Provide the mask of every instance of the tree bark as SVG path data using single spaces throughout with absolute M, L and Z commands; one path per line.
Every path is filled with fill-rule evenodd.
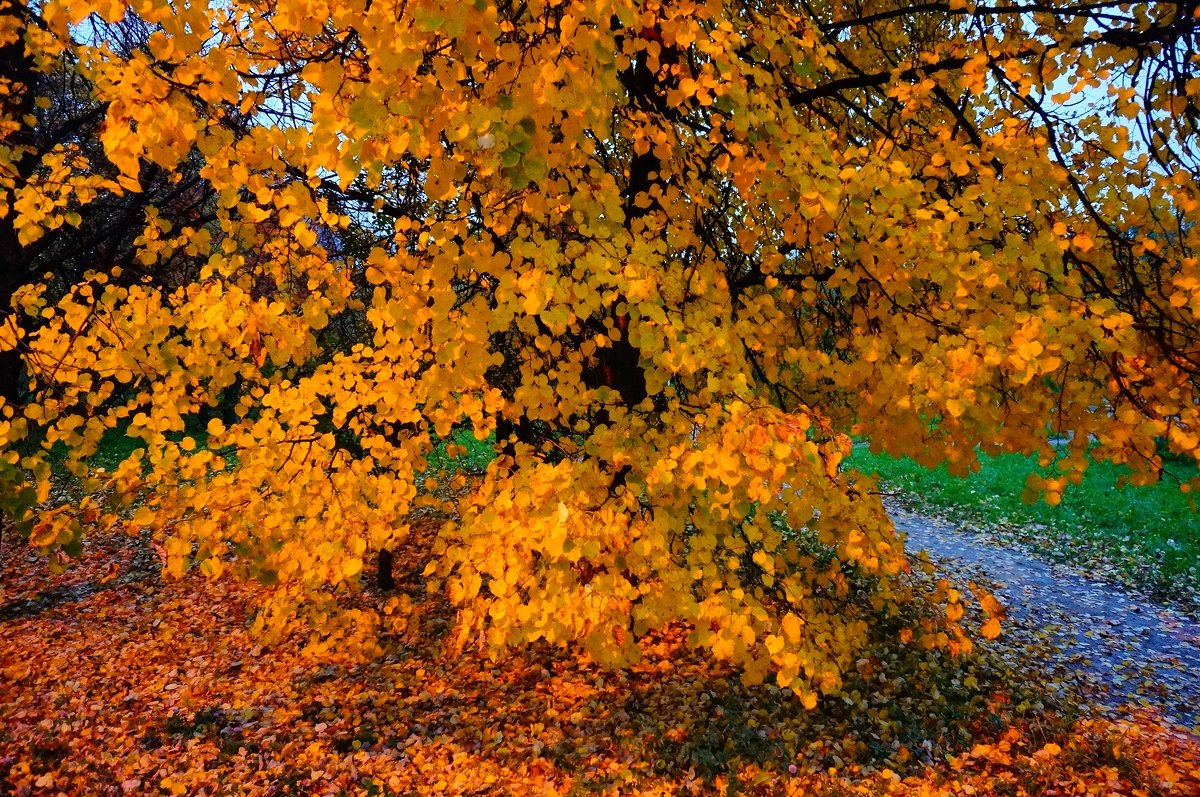
M 0 77 L 10 87 L 0 98 L 0 113 L 5 119 L 16 120 L 22 125 L 2 138 L 4 146 L 13 154 L 12 171 L 16 179 L 12 188 L 4 188 L 4 204 L 10 209 L 6 216 L 0 217 L 0 327 L 12 323 L 14 312 L 12 301 L 15 292 L 27 279 L 29 266 L 27 253 L 19 238 L 15 218 L 15 189 L 23 184 L 32 176 L 36 163 L 33 147 L 35 140 L 34 131 L 25 126 L 24 118 L 34 111 L 34 98 L 37 75 L 32 61 L 26 52 L 24 36 L 19 35 L 16 40 L 0 45 Z M 19 405 L 22 379 L 22 358 L 17 350 L 0 352 L 0 397 L 10 406 Z M 0 0 L 0 18 L 17 21 L 16 30 L 23 30 L 28 22 L 26 8 L 17 0 Z
M 382 591 L 393 591 L 396 587 L 395 578 L 393 570 L 394 564 L 394 553 L 390 550 L 385 549 L 379 551 L 377 563 L 377 587 Z

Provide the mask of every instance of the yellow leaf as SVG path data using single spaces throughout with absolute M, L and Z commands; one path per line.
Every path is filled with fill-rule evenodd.
M 788 612 L 782 619 L 781 627 L 788 640 L 794 643 L 799 642 L 802 635 L 803 620 L 793 613 Z
M 980 604 L 985 612 L 992 616 L 1001 616 L 1004 612 L 1004 608 L 996 598 L 991 593 L 983 593 L 980 597 Z
M 987 639 L 996 639 L 1001 633 L 1001 625 L 999 621 L 996 617 L 992 617 L 983 624 L 981 631 L 982 635 Z

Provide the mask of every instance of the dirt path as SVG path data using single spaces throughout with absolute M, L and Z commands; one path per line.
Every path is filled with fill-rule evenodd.
M 898 530 L 907 534 L 909 552 L 924 550 L 952 576 L 995 582 L 995 595 L 1008 609 L 1010 617 L 1006 625 L 1014 635 L 1037 636 L 1052 643 L 1044 661 L 1056 683 L 1111 710 L 1130 703 L 1157 708 L 1167 720 L 1190 728 L 1200 725 L 1200 624 L 1173 610 L 1061 565 L 1048 563 L 1019 548 L 990 544 L 984 536 L 958 530 L 954 525 L 889 505 Z

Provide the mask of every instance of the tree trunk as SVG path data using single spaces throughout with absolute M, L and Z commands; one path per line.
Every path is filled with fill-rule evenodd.
M 33 112 L 37 74 L 25 48 L 24 36 L 19 35 L 15 40 L 0 46 L 0 80 L 7 84 L 7 91 L 0 92 L 0 115 L 5 119 L 18 121 L 21 126 L 2 138 L 3 145 L 15 154 L 11 169 L 15 177 L 13 187 L 4 189 L 4 203 L 10 210 L 0 221 L 0 327 L 9 324 L 14 314 L 12 299 L 15 292 L 26 280 L 29 269 L 27 254 L 19 239 L 15 221 L 15 189 L 21 187 L 32 175 L 37 160 L 32 148 L 35 143 L 34 131 L 23 125 L 25 117 Z M 9 406 L 20 406 L 22 359 L 17 351 L 0 352 L 0 396 Z M 0 17 L 9 24 L 15 19 L 17 31 L 23 31 L 27 23 L 25 6 L 17 0 L 0 0 Z
M 384 549 L 379 551 L 377 563 L 377 587 L 382 591 L 392 591 L 396 588 L 395 578 L 393 570 L 394 562 L 394 555 L 392 551 Z

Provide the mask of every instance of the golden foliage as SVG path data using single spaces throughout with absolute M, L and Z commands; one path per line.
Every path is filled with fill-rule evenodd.
M 5 79 L 0 211 L 30 272 L 4 295 L 0 353 L 16 353 L 22 376 L 0 410 L 6 512 L 41 550 L 76 549 L 83 531 L 149 529 L 162 548 L 166 572 L 253 577 L 272 588 L 255 625 L 268 641 L 284 635 L 299 606 L 327 639 L 368 641 L 375 619 L 334 609 L 377 551 L 404 548 L 414 511 L 450 509 L 425 576 L 458 607 L 454 638 L 461 647 L 577 642 L 602 663 L 638 662 L 646 634 L 686 622 L 690 645 L 798 693 L 806 706 L 842 685 L 880 608 L 908 602 L 902 551 L 877 496 L 840 466 L 855 433 L 890 451 L 969 469 L 977 448 L 1049 452 L 1048 437 L 1073 435 L 1067 466 L 1083 469 L 1085 448 L 1154 476 L 1156 437 L 1186 456 L 1199 452 L 1196 333 L 1200 301 L 1193 138 L 1198 81 L 1112 77 L 1177 52 L 1196 27 L 1174 4 L 1130 3 L 1097 34 L 1071 4 L 972 16 L 968 4 L 802 6 L 721 2 L 413 2 L 50 0 L 3 6 L 0 48 L 31 75 L 27 85 Z M 127 218 L 128 258 L 99 248 L 85 273 L 40 273 L 42 246 L 190 169 L 196 173 L 194 213 L 178 197 L 144 202 Z M 91 146 L 67 135 L 42 148 L 39 109 L 64 101 L 37 91 L 57 69 L 80 80 L 100 122 Z M 494 459 L 447 504 L 427 460 L 467 437 L 491 443 Z M 914 630 L 920 644 L 966 649 L 957 597 L 944 593 L 947 621 Z M 88 493 L 80 502 L 50 500 L 55 452 Z M 136 450 L 107 472 L 91 460 L 106 439 L 135 438 Z M 126 48 L 111 32 L 136 21 L 146 36 Z M 1150 151 L 1131 142 L 1127 115 L 1151 131 Z M 1055 502 L 1069 478 L 1029 486 Z

